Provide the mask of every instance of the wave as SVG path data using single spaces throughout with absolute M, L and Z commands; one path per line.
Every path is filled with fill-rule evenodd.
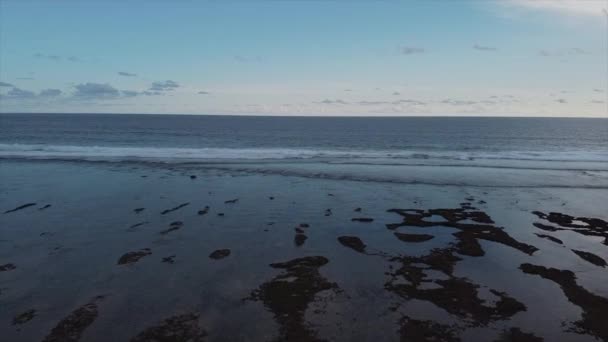
M 440 166 L 447 161 L 447 166 L 470 165 L 480 167 L 484 165 L 473 165 L 480 161 L 499 167 L 495 162 L 504 161 L 578 163 L 596 163 L 601 165 L 608 164 L 608 152 L 554 151 L 498 151 L 494 152 L 480 151 L 444 151 L 440 152 L 389 150 L 348 150 L 334 149 L 330 150 L 282 148 L 199 148 L 165 147 L 133 147 L 48 145 L 36 144 L 0 144 L 0 158 L 9 159 L 67 160 L 124 162 L 129 161 L 144 161 L 166 163 L 175 163 L 245 161 L 283 161 L 312 160 L 349 163 L 354 162 L 384 165 L 415 163 Z

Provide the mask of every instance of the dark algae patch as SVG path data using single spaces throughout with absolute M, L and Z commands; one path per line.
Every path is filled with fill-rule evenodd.
M 175 260 L 174 260 L 176 256 L 175 255 L 171 255 L 167 257 L 163 257 L 162 260 L 163 263 L 167 263 L 171 264 L 175 263 Z
M 173 208 L 164 210 L 161 213 L 161 215 L 165 215 L 166 214 L 180 209 L 190 204 L 191 203 L 187 202 L 179 205 Z
M 156 326 L 151 327 L 144 330 L 130 340 L 132 342 L 204 342 L 207 335 L 205 330 L 200 327 L 198 322 L 199 316 L 193 313 L 188 313 L 186 314 L 178 315 L 168 318 L 161 322 Z
M 98 315 L 97 301 L 98 301 L 104 298 L 102 296 L 98 296 L 88 303 L 75 310 L 69 315 L 59 322 L 44 339 L 43 342 L 74 342 L 79 341 L 86 328 L 94 322 Z
M 350 248 L 360 253 L 365 253 L 366 244 L 359 238 L 355 236 L 339 236 L 338 239 L 339 243 L 346 247 Z
M 535 233 L 535 235 L 541 238 L 547 239 L 554 242 L 559 244 L 563 244 L 563 241 L 550 235 L 545 234 L 541 234 Z
M 132 225 L 128 228 L 130 229 L 133 229 L 139 227 L 148 223 L 150 222 L 147 221 L 143 221 L 145 222 L 140 222 Z
M 228 204 L 234 204 L 238 202 L 238 197 L 237 199 L 227 200 L 223 203 Z
M 275 321 L 279 324 L 279 333 L 275 341 L 322 341 L 315 332 L 305 320 L 306 310 L 320 292 L 330 290 L 335 292 L 339 291 L 338 285 L 326 279 L 319 273 L 319 269 L 330 261 L 322 256 L 311 256 L 294 259 L 286 262 L 269 264 L 272 268 L 284 270 L 271 280 L 261 285 L 258 289 L 254 290 L 248 299 L 256 301 L 262 301 L 267 309 L 273 313 Z
M 4 214 L 15 212 L 29 207 L 34 206 L 37 204 L 35 203 L 27 203 L 10 210 L 5 211 Z
M 400 240 L 406 242 L 422 242 L 430 240 L 434 238 L 434 236 L 433 235 L 425 234 L 409 234 L 397 232 L 393 234 Z
M 531 333 L 527 333 L 522 331 L 518 328 L 512 328 L 503 331 L 495 342 L 544 342 L 544 338 L 538 337 Z
M 606 261 L 600 257 L 592 253 L 584 251 L 571 249 L 573 252 L 586 261 L 591 263 L 597 266 L 604 267 L 608 266 L 607 265 Z
M 506 293 L 492 289 L 488 289 L 494 299 L 491 303 L 479 297 L 480 285 L 474 283 L 468 279 L 454 275 L 455 265 L 463 259 L 460 255 L 479 257 L 485 254 L 478 240 L 480 239 L 500 243 L 527 254 L 531 254 L 538 249 L 514 239 L 500 228 L 493 225 L 493 220 L 486 214 L 476 210 L 466 204 L 465 208 L 420 210 L 422 209 L 392 209 L 388 212 L 395 212 L 403 217 L 403 223 L 386 225 L 388 229 L 395 230 L 403 226 L 429 227 L 444 226 L 459 229 L 453 235 L 457 240 L 442 248 L 435 248 L 422 256 L 393 256 L 390 261 L 398 263 L 397 268 L 388 273 L 389 279 L 385 284 L 385 289 L 406 300 L 414 299 L 427 301 L 457 317 L 467 326 L 486 326 L 493 322 L 508 319 L 519 312 L 526 311 L 526 306 Z M 400 236 L 411 240 L 410 234 L 405 234 Z M 398 239 L 401 233 L 395 232 Z M 436 220 L 437 216 L 444 220 Z
M 403 222 L 398 224 L 388 224 L 387 228 L 393 230 L 403 226 L 429 227 L 442 226 L 458 229 L 460 231 L 453 234 L 459 241 L 456 245 L 458 253 L 471 256 L 483 256 L 485 253 L 478 241 L 479 239 L 499 243 L 513 248 L 530 255 L 538 250 L 536 247 L 517 241 L 505 232 L 502 227 L 497 227 L 493 225 L 493 221 L 485 212 L 463 208 L 456 208 L 454 209 L 431 209 L 427 210 L 415 209 L 391 209 L 387 211 L 397 213 L 403 217 Z M 434 216 L 438 216 L 444 219 L 443 221 L 431 220 L 427 220 Z
M 20 325 L 24 324 L 28 322 L 34 318 L 36 314 L 36 310 L 32 309 L 29 310 L 24 312 L 17 315 L 13 318 L 12 323 L 14 325 Z
M 135 211 L 134 212 L 138 214 L 144 210 L 146 209 L 144 208 L 137 208 L 133 210 Z
M 183 222 L 181 221 L 175 221 L 170 224 L 169 228 L 166 229 L 161 231 L 160 232 L 161 235 L 165 235 L 173 231 L 178 230 L 183 226 Z
M 433 321 L 412 319 L 406 316 L 399 321 L 400 328 L 399 331 L 400 341 L 407 342 L 434 342 L 438 341 L 447 342 L 457 342 L 461 341 L 455 328 L 448 325 L 444 325 Z
M 594 294 L 577 284 L 574 272 L 567 270 L 563 270 L 525 263 L 518 267 L 525 273 L 538 276 L 550 280 L 559 285 L 570 302 L 578 306 L 583 310 L 581 320 L 574 322 L 574 327 L 572 331 L 578 333 L 586 333 L 594 336 L 604 341 L 608 341 L 608 325 L 605 320 L 608 314 L 608 299 Z
M 362 218 L 352 218 L 351 221 L 356 222 L 365 222 L 367 223 L 372 222 L 375 220 L 372 218 L 360 217 Z
M 118 259 L 117 264 L 119 265 L 130 264 L 134 263 L 138 261 L 142 258 L 152 253 L 150 249 L 148 248 L 143 248 L 143 249 L 126 253 Z
M 603 245 L 608 245 L 608 222 L 605 221 L 598 218 L 576 217 L 569 215 L 555 212 L 551 212 L 547 214 L 539 211 L 531 212 L 539 218 L 555 225 L 559 227 L 542 223 L 534 223 L 534 227 L 548 231 L 570 230 L 583 235 L 589 236 L 604 237 Z
M 216 250 L 209 255 L 209 258 L 217 260 L 222 259 L 229 256 L 231 253 L 230 249 L 219 249 L 217 250 Z
M 305 234 L 301 233 L 296 233 L 294 237 L 294 244 L 299 247 L 300 246 L 302 246 L 308 238 Z
M 16 269 L 16 267 L 15 265 L 11 263 L 6 263 L 8 264 L 0 265 L 0 272 L 9 271 Z

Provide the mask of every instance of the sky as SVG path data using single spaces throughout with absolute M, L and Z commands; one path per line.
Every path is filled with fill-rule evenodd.
M 608 0 L 465 0 L 375 1 L 352 0 L 144 1 L 60 1 L 0 0 L 0 112 L 129 113 L 293 115 L 420 115 L 608 117 Z

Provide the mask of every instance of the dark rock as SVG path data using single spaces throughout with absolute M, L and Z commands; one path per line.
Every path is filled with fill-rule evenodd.
M 437 226 L 455 228 L 461 231 L 452 234 L 459 240 L 456 245 L 458 253 L 471 256 L 481 256 L 485 254 L 478 241 L 480 239 L 499 243 L 516 249 L 522 252 L 530 255 L 538 250 L 536 247 L 517 241 L 509 235 L 500 227 L 493 226 L 493 220 L 484 212 L 460 208 L 455 209 L 431 209 L 427 210 L 415 209 L 390 209 L 389 212 L 397 213 L 403 217 L 403 222 L 399 224 L 392 224 L 389 229 L 395 229 L 401 226 L 434 227 Z M 436 220 L 430 221 L 424 220 L 433 216 L 441 216 L 446 221 L 440 221 Z M 469 220 L 476 223 L 461 222 Z
M 51 204 L 46 204 L 46 205 L 38 209 L 40 210 L 44 210 L 51 207 Z
M 608 266 L 607 265 L 606 261 L 600 257 L 592 253 L 584 251 L 571 249 L 573 252 L 583 259 L 597 266 L 604 267 Z
M 137 223 L 130 226 L 130 227 L 128 228 L 133 229 L 146 224 L 150 222 L 146 221 L 145 221 L 143 222 Z
M 181 229 L 181 226 L 177 225 L 173 225 L 168 228 L 159 232 L 159 234 L 164 235 L 166 235 L 171 232 L 174 231 Z
M 96 302 L 104 297 L 98 296 L 90 302 L 82 306 L 75 310 L 69 315 L 58 323 L 45 338 L 42 342 L 75 342 L 79 341 L 86 328 L 94 322 L 98 315 L 98 308 Z
M 8 264 L 0 265 L 0 272 L 9 271 L 16 269 L 16 267 L 15 265 L 11 263 L 6 263 Z
M 35 203 L 29 203 L 22 205 L 10 210 L 5 211 L 4 214 L 15 212 L 29 207 L 34 206 L 37 204 Z
M 220 259 L 222 259 L 229 256 L 231 252 L 230 249 L 218 249 L 220 250 L 216 250 L 209 255 L 209 258 L 217 260 Z
M 536 234 L 535 235 L 541 238 L 547 239 L 554 242 L 559 244 L 563 244 L 563 241 L 559 239 L 549 235 L 543 234 L 534 233 Z
M 177 256 L 174 255 L 171 255 L 167 257 L 163 257 L 162 260 L 163 263 L 167 263 L 172 264 L 176 261 L 173 259 Z
M 320 256 L 310 256 L 291 260 L 287 262 L 270 264 L 271 267 L 284 270 L 283 272 L 271 280 L 261 285 L 258 289 L 253 291 L 248 300 L 262 301 L 265 307 L 273 313 L 275 320 L 279 326 L 279 336 L 276 341 L 321 341 L 316 335 L 316 333 L 305 320 L 305 314 L 309 306 L 318 294 L 325 291 L 340 292 L 337 284 L 326 280 L 319 272 L 319 268 L 330 262 L 327 258 Z M 316 313 L 322 310 L 317 308 Z
M 32 309 L 29 310 L 24 312 L 14 317 L 12 323 L 14 325 L 19 325 L 27 323 L 29 321 L 34 318 L 36 314 L 36 310 Z
M 151 254 L 151 250 L 148 248 L 143 248 L 143 249 L 126 253 L 122 256 L 121 256 L 117 262 L 118 265 L 131 264 L 136 262 L 140 259 L 146 256 Z
M 332 210 L 330 209 L 326 209 L 325 213 L 323 214 L 326 216 L 331 216 L 332 214 Z
M 137 208 L 133 210 L 135 211 L 134 212 L 138 214 L 144 210 L 146 209 L 144 208 Z
M 356 212 L 361 212 L 362 210 L 362 208 L 357 208 L 353 210 Z
M 372 222 L 375 220 L 372 218 L 352 218 L 351 221 L 360 222 Z
M 434 236 L 433 235 L 425 234 L 410 234 L 395 232 L 394 235 L 400 240 L 406 242 L 422 242 L 430 240 L 434 238 Z
M 198 215 L 203 215 L 207 214 L 210 208 L 208 207 L 210 206 L 205 206 L 203 209 L 198 211 Z
M 298 227 L 295 228 L 296 233 L 301 233 L 302 235 L 305 231 L 302 229 Z
M 359 238 L 355 236 L 339 236 L 338 239 L 339 243 L 360 253 L 365 253 L 366 244 Z
M 198 177 L 196 175 L 192 175 L 191 174 L 190 179 L 195 179 Z
M 608 299 L 594 294 L 577 284 L 574 272 L 567 270 L 563 270 L 525 263 L 519 267 L 524 273 L 541 276 L 542 278 L 550 280 L 559 285 L 567 298 L 573 304 L 579 306 L 582 310 L 581 320 L 574 322 L 575 328 L 573 332 L 584 334 L 588 334 L 608 342 L 608 324 L 606 324 L 606 314 L 608 311 Z
M 200 328 L 199 323 L 199 315 L 192 313 L 188 313 L 171 317 L 165 320 L 158 325 L 146 329 L 130 340 L 132 342 L 204 342 L 207 335 L 206 331 Z
M 301 246 L 304 244 L 308 237 L 304 234 L 300 233 L 297 233 L 294 238 L 294 244 L 297 246 Z
M 545 220 L 553 224 L 557 224 L 560 228 L 539 223 L 533 223 L 538 228 L 549 231 L 564 230 L 568 230 L 587 236 L 604 237 L 603 245 L 608 245 L 608 222 L 598 218 L 576 217 L 562 213 L 552 212 L 548 214 L 538 211 L 531 212 L 540 219 Z
M 238 198 L 236 199 L 228 200 L 223 203 L 227 204 L 233 204 L 237 202 L 238 202 Z
M 274 197 L 272 196 L 269 197 L 270 200 L 274 200 Z
M 543 342 L 544 340 L 543 338 L 533 335 L 535 334 L 522 332 L 519 328 L 511 328 L 511 329 L 503 331 L 495 342 Z
M 217 216 L 225 216 L 225 214 L 223 213 L 218 213 Z
M 161 213 L 161 215 L 165 215 L 166 214 L 180 209 L 190 204 L 188 201 L 187 203 L 183 203 L 173 208 L 164 210 Z
M 416 320 L 405 316 L 399 322 L 400 327 L 399 332 L 401 341 L 424 342 L 457 342 L 461 341 L 457 334 L 457 329 L 448 325 L 443 325 L 433 321 L 427 320 Z

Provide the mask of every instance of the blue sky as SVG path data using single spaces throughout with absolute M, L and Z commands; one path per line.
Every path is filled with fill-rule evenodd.
M 608 13 L 604 12 L 608 2 L 603 0 L 399 1 L 178 1 L 0 1 L 0 112 L 78 112 L 218 114 L 327 115 L 466 115 L 607 116 Z

